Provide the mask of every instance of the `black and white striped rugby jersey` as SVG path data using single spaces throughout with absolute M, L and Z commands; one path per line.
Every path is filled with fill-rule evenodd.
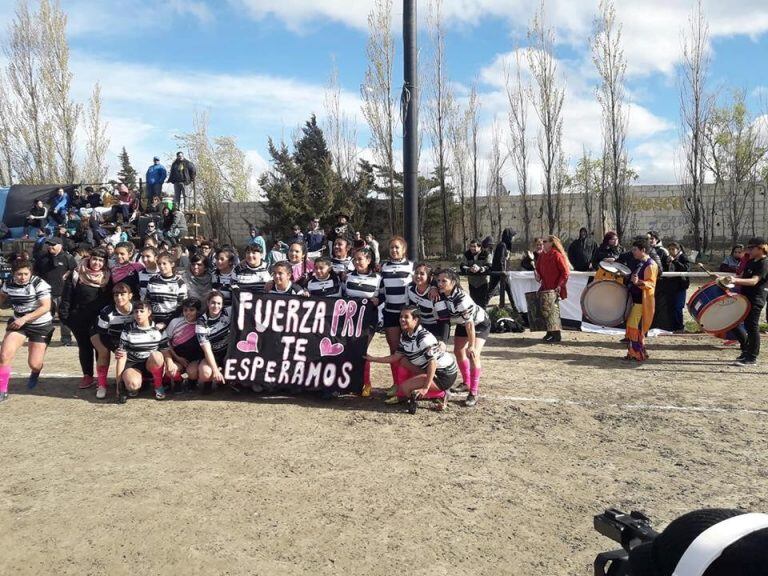
M 212 288 L 222 293 L 225 307 L 231 305 L 232 300 L 231 287 L 234 282 L 235 272 L 233 268 L 229 273 L 222 273 L 218 270 L 214 270 L 212 274 Z
M 231 333 L 230 328 L 231 308 L 225 307 L 217 318 L 210 318 L 207 312 L 198 319 L 196 327 L 196 334 L 198 341 L 201 345 L 205 344 L 209 344 L 214 353 L 226 351 L 230 341 L 230 337 Z
M 338 259 L 332 256 L 331 263 L 333 271 L 340 276 L 347 273 L 354 271 L 354 266 L 351 257 L 349 257 L 342 259 Z
M 385 305 L 384 310 L 391 313 L 398 313 L 407 304 L 407 287 L 413 281 L 414 263 L 407 260 L 397 261 L 392 261 L 388 260 L 383 263 L 380 271 L 382 279 L 381 295 Z
M 469 295 L 461 287 L 456 286 L 451 294 L 447 296 L 442 294 L 437 307 L 436 306 L 438 319 L 448 321 L 455 325 L 463 325 L 470 321 L 475 325 L 481 324 L 489 319 L 484 309 L 476 304 Z
M 381 288 L 382 280 L 380 275 L 375 273 L 367 274 L 360 274 L 355 271 L 346 277 L 343 291 L 345 296 L 351 298 L 357 298 L 361 299 L 366 298 L 371 299 L 379 297 Z
M 341 282 L 338 275 L 334 272 L 331 272 L 327 279 L 322 280 L 317 278 L 314 274 L 310 275 L 306 288 L 311 296 L 328 297 L 340 297 L 342 294 L 342 289 Z
M 120 335 L 119 349 L 124 350 L 129 364 L 144 362 L 152 352 L 167 349 L 168 345 L 167 339 L 161 331 L 156 328 L 153 324 L 145 328 L 141 328 L 134 322 L 126 327 Z
M 147 288 L 147 297 L 151 305 L 153 316 L 153 321 L 165 323 L 180 313 L 182 301 L 187 298 L 187 286 L 181 277 L 177 275 L 167 278 L 157 274 L 150 279 Z
M 14 318 L 19 318 L 34 311 L 39 307 L 42 300 L 51 299 L 51 288 L 49 284 L 37 276 L 32 275 L 28 283 L 22 285 L 15 282 L 12 277 L 8 282 L 3 285 L 2 292 L 7 295 L 7 300 L 10 304 L 13 310 Z M 31 322 L 25 324 L 29 326 L 38 326 L 52 322 L 53 318 L 49 311 Z
M 286 290 L 280 290 L 276 287 L 274 285 L 269 293 L 271 295 L 288 297 L 286 296 L 292 296 L 303 295 L 305 292 L 303 288 L 297 284 L 292 282 Z
M 422 324 L 431 326 L 436 324 L 438 320 L 437 309 L 438 302 L 433 302 L 430 297 L 429 293 L 432 287 L 428 286 L 425 292 L 421 293 L 418 290 L 415 283 L 413 283 L 407 287 L 407 304 L 417 306 L 420 314 Z
M 184 317 L 178 317 L 171 320 L 165 328 L 165 335 L 168 340 L 170 346 L 174 352 L 183 358 L 190 359 L 199 357 L 201 349 L 196 334 L 196 330 L 197 326 L 196 322 L 189 323 Z
M 126 315 L 119 312 L 113 303 L 104 307 L 100 312 L 94 328 L 93 333 L 102 335 L 111 338 L 116 342 L 120 337 L 124 329 L 129 325 L 133 323 L 133 317 L 132 308 Z
M 267 265 L 263 263 L 255 269 L 244 262 L 242 262 L 234 269 L 234 277 L 232 284 L 236 285 L 241 290 L 256 293 L 263 293 L 266 283 L 271 281 L 271 277 Z
M 159 274 L 159 270 L 150 271 L 145 268 L 138 271 L 139 295 L 141 300 L 145 299 L 147 295 L 147 287 L 149 282 L 152 277 Z
M 452 373 L 458 370 L 454 356 L 442 350 L 436 337 L 421 325 L 410 336 L 405 332 L 401 333 L 398 349 L 398 351 L 404 355 L 410 363 L 419 368 L 425 369 L 430 360 L 434 360 L 437 365 L 437 369 Z

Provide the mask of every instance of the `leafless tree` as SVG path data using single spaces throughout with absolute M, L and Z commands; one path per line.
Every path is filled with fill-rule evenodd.
M 522 211 L 523 233 L 526 246 L 530 245 L 531 237 L 531 221 L 532 221 L 528 170 L 529 166 L 529 156 L 527 127 L 528 123 L 528 96 L 530 89 L 522 77 L 521 49 L 515 50 L 515 70 L 513 78 L 509 68 L 505 68 L 505 83 L 509 106 L 508 116 L 511 138 L 509 155 L 513 165 L 517 181 L 517 185 Z
M 378 163 L 386 172 L 386 185 L 388 192 L 390 233 L 394 235 L 397 229 L 397 218 L 394 157 L 394 133 L 396 125 L 395 102 L 393 95 L 393 69 L 395 54 L 395 46 L 392 31 L 392 0 L 375 0 L 374 8 L 368 17 L 368 27 L 369 33 L 366 53 L 369 61 L 361 91 L 363 102 L 362 110 L 371 131 L 371 144 Z
M 465 109 L 457 102 L 450 112 L 448 133 L 450 152 L 450 162 L 453 187 L 458 193 L 461 209 L 461 224 L 463 245 L 467 245 L 469 238 L 467 195 L 471 173 L 469 139 L 469 118 Z
M 83 175 L 84 181 L 90 183 L 100 183 L 106 180 L 108 169 L 107 156 L 110 140 L 106 133 L 108 124 L 102 120 L 101 111 L 102 104 L 100 83 L 96 83 L 89 101 L 86 118 L 86 132 L 87 136 L 86 147 L 86 160 Z
M 472 199 L 473 237 L 478 238 L 480 233 L 478 222 L 479 162 L 479 149 L 478 145 L 479 131 L 479 113 L 480 103 L 476 85 L 473 83 L 471 89 L 467 108 L 465 112 L 466 122 L 468 129 L 469 152 L 470 156 L 472 191 Z
M 596 94 L 602 110 L 603 155 L 607 189 L 606 191 L 616 232 L 622 239 L 631 219 L 632 204 L 629 199 L 626 169 L 628 162 L 626 143 L 628 116 L 624 104 L 626 96 L 624 82 L 626 70 L 626 60 L 622 46 L 622 26 L 617 21 L 613 0 L 601 0 L 599 6 L 599 15 L 594 22 L 594 35 L 591 40 L 592 58 L 601 80 Z
M 55 170 L 52 166 L 56 159 L 49 156 L 47 137 L 52 131 L 52 126 L 46 115 L 44 90 L 40 54 L 41 50 L 40 41 L 41 33 L 39 21 L 29 8 L 25 0 L 20 0 L 17 5 L 15 19 L 11 22 L 5 53 L 8 61 L 7 74 L 12 93 L 11 96 L 14 106 L 12 117 L 13 130 L 18 139 L 18 146 L 13 155 L 14 171 L 21 183 L 44 183 Z
M 6 89 L 6 77 L 4 71 L 0 69 L 0 185 L 5 186 L 9 186 L 13 184 L 13 166 L 12 168 L 14 142 L 12 120 L 13 109 L 10 102 L 10 97 Z
M 506 193 L 506 189 L 503 183 L 503 176 L 504 168 L 507 158 L 507 154 L 502 151 L 502 140 L 499 125 L 495 118 L 492 127 L 492 136 L 491 147 L 488 160 L 487 191 L 487 196 L 488 208 L 492 226 L 497 237 L 500 238 L 503 227 L 501 199 Z
M 558 225 L 557 194 L 557 183 L 559 166 L 561 161 L 562 135 L 563 127 L 562 111 L 565 90 L 559 85 L 557 62 L 554 56 L 554 31 L 546 26 L 545 21 L 544 0 L 531 21 L 528 32 L 530 47 L 527 53 L 528 63 L 534 81 L 529 91 L 531 100 L 541 125 L 538 136 L 538 150 L 544 173 L 544 193 L 546 204 L 548 230 L 550 234 L 556 233 Z
M 341 89 L 338 77 L 338 69 L 334 60 L 325 94 L 324 103 L 326 114 L 326 123 L 325 132 L 333 159 L 336 171 L 341 177 L 349 181 L 353 180 L 356 172 L 358 157 L 357 134 L 357 127 L 353 116 L 343 110 L 341 98 Z
M 581 194 L 586 218 L 586 226 L 589 231 L 593 231 L 600 218 L 599 212 L 600 206 L 600 181 L 601 161 L 593 159 L 591 153 L 584 147 L 582 156 L 577 164 L 573 179 L 573 184 L 575 191 Z M 600 236 L 604 233 L 601 229 Z
M 69 50 L 66 34 L 67 15 L 61 10 L 58 0 L 41 0 L 39 14 L 41 59 L 43 84 L 52 124 L 55 131 L 54 144 L 61 168 L 60 175 L 68 183 L 74 183 L 77 179 L 76 152 L 76 132 L 83 107 L 70 98 L 72 75 L 69 69 Z
M 453 95 L 447 78 L 445 56 L 445 35 L 441 9 L 443 0 L 432 0 L 430 4 L 430 28 L 433 53 L 429 74 L 428 128 L 432 143 L 436 164 L 436 174 L 440 190 L 443 236 L 443 255 L 448 256 L 451 252 L 451 193 L 448 189 L 447 181 L 448 159 L 448 135 L 450 118 L 455 105 Z
M 684 152 L 683 192 L 685 213 L 691 226 L 694 248 L 698 251 L 702 251 L 703 239 L 708 234 L 703 228 L 703 216 L 705 212 L 703 204 L 703 191 L 705 171 L 704 136 L 710 104 L 706 92 L 706 84 L 710 61 L 708 50 L 709 28 L 705 18 L 701 1 L 699 0 L 690 17 L 688 31 L 682 31 L 683 55 L 683 64 L 680 68 L 680 102 L 682 141 Z

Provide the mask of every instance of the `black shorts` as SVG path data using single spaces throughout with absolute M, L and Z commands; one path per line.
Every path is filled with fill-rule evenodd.
M 129 369 L 133 369 L 138 371 L 142 374 L 142 379 L 148 379 L 152 378 L 151 372 L 147 369 L 146 364 L 147 360 L 136 362 L 126 362 L 125 370 Z
M 434 384 L 442 391 L 449 390 L 456 382 L 458 374 L 458 370 L 454 369 L 454 371 L 448 371 L 444 369 L 437 369 L 433 379 Z
M 109 351 L 114 353 L 118 347 L 119 341 L 118 339 L 115 339 L 108 335 L 102 334 L 97 334 L 103 346 L 109 350 Z
M 475 333 L 477 338 L 487 339 L 490 333 L 490 322 L 486 320 L 476 325 L 475 326 Z M 461 337 L 465 338 L 468 336 L 465 325 L 457 325 L 455 331 L 455 337 Z
M 400 328 L 399 321 L 400 312 L 392 312 L 385 310 L 383 312 L 383 328 Z
M 50 344 L 53 335 L 54 329 L 52 322 L 47 322 L 43 324 L 35 325 L 24 324 L 20 329 L 12 329 L 9 324 L 14 321 L 14 318 L 10 318 L 6 329 L 6 333 L 11 332 L 17 332 L 22 334 L 27 338 L 29 342 Z
M 439 322 L 432 324 L 422 324 L 423 327 L 437 338 L 439 342 L 443 342 L 447 341 L 450 337 L 450 325 L 446 322 Z

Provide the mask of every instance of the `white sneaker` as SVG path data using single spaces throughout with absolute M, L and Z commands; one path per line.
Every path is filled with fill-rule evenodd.
M 98 399 L 102 399 L 106 398 L 107 392 L 107 388 L 105 387 L 98 387 L 96 393 L 96 398 Z

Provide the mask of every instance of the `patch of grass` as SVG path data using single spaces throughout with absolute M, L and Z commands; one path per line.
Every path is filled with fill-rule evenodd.
M 698 334 L 702 333 L 701 327 L 697 322 L 693 320 L 688 320 L 690 321 L 685 322 L 684 327 L 686 333 L 693 334 Z

